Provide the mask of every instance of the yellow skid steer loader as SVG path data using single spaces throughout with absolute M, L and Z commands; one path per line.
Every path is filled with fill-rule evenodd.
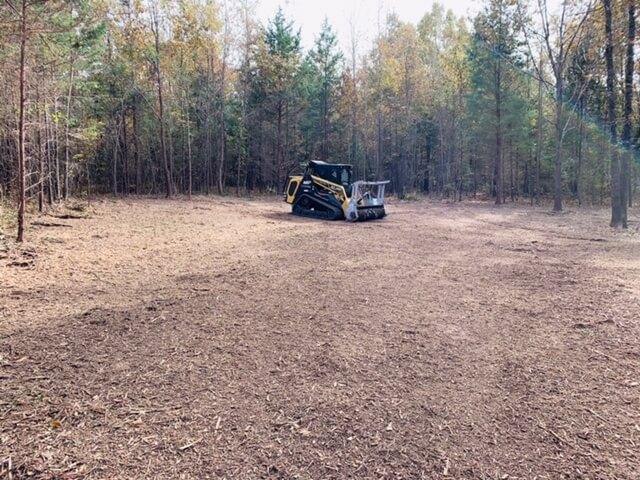
M 385 187 L 390 181 L 371 182 L 357 181 L 352 183 L 352 166 L 345 164 L 332 164 L 319 161 L 311 161 L 306 168 L 303 175 L 291 176 L 284 194 L 285 201 L 292 205 L 292 213 L 301 216 L 331 220 L 363 221 L 382 218 L 386 215 L 384 205 L 384 195 Z

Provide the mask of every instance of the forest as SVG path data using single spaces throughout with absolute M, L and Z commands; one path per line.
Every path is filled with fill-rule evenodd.
M 487 0 L 475 18 L 460 18 L 436 3 L 415 26 L 390 13 L 380 19 L 373 43 L 364 51 L 356 33 L 351 34 L 349 51 L 341 51 L 334 29 L 326 20 L 311 49 L 302 48 L 299 28 L 281 10 L 264 26 L 255 17 L 253 0 L 174 0 L 161 2 L 137 0 L 3 0 L 0 13 L 0 197 L 17 212 L 18 237 L 22 239 L 25 212 L 73 197 L 97 194 L 132 195 L 248 194 L 254 192 L 282 192 L 287 176 L 311 159 L 353 164 L 358 179 L 391 179 L 391 191 L 400 199 L 425 194 L 459 200 L 465 197 L 493 198 L 497 204 L 524 200 L 537 203 L 552 199 L 555 212 L 566 204 L 612 205 L 612 225 L 625 227 L 638 181 L 637 145 L 640 129 L 634 50 L 636 6 L 633 0 L 564 1 L 552 7 L 544 0 Z
M 283 1 L 284 8 L 252 0 L 0 0 L 0 480 L 263 479 L 381 480 L 640 479 L 640 227 L 636 202 L 640 201 L 640 86 L 636 42 L 637 0 L 483 0 L 471 17 L 460 17 L 457 2 L 431 3 L 410 16 L 415 0 Z M 300 29 L 312 11 L 319 28 L 314 36 Z M 336 16 L 349 5 L 358 7 L 352 18 Z

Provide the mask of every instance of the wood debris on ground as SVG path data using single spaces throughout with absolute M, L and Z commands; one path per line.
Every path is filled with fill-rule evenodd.
M 609 230 L 605 210 L 576 211 L 550 220 L 543 208 L 497 207 L 481 203 L 390 202 L 386 220 L 357 226 L 291 217 L 281 203 L 210 198 L 165 201 L 140 198 L 126 201 L 95 201 L 90 217 L 70 220 L 74 228 L 33 228 L 32 258 L 23 257 L 11 244 L 0 270 L 0 478 L 70 479 L 205 478 L 341 479 L 486 478 L 640 478 L 640 254 L 639 234 Z M 19 258 L 31 262 L 25 269 L 11 264 Z

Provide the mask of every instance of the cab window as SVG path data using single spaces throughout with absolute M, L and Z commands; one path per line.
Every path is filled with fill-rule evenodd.
M 291 196 L 295 193 L 298 183 L 297 181 L 291 181 L 289 185 L 288 191 L 288 195 Z

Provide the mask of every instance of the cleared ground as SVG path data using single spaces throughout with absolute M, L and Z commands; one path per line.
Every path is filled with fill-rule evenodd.
M 41 218 L 29 231 L 32 242 L 19 251 L 12 244 L 0 257 L 0 459 L 0 477 L 27 478 L 131 479 L 135 478 L 324 479 L 329 478 L 640 479 L 640 235 L 635 221 L 629 234 L 609 230 L 606 211 L 571 212 L 556 217 L 539 208 L 423 202 L 390 205 L 388 219 L 364 224 L 331 223 L 291 217 L 283 203 L 199 198 L 192 202 L 143 199 L 95 202 L 85 211 Z

